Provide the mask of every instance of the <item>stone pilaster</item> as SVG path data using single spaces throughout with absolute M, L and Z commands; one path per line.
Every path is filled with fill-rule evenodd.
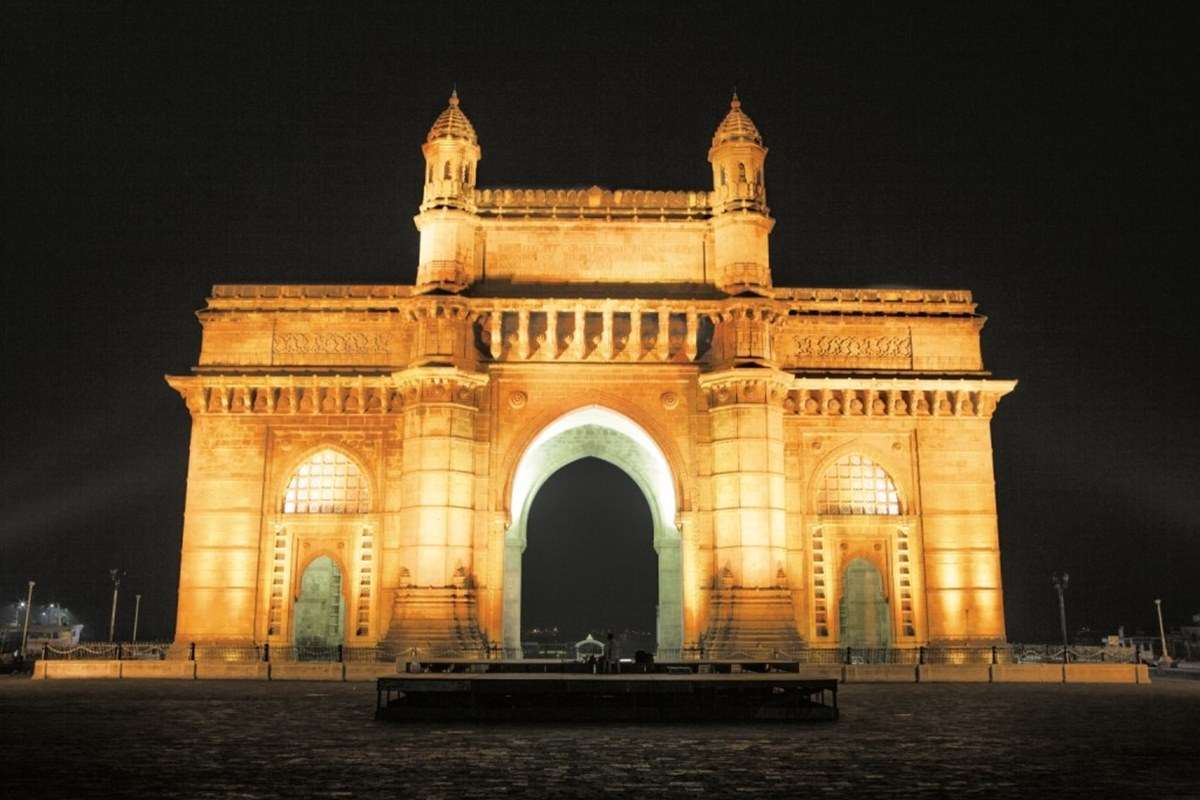
M 208 415 L 201 412 L 202 390 L 193 388 L 187 402 L 194 412 L 183 533 L 176 631 L 176 641 L 182 643 L 250 645 L 256 641 L 255 628 L 260 549 L 263 519 L 263 470 L 265 443 L 265 428 L 232 415 Z

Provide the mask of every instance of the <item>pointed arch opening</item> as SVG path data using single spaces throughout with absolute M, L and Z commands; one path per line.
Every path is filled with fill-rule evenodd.
M 653 541 L 654 521 L 644 491 L 624 469 L 595 456 L 586 456 L 559 468 L 542 484 L 530 501 L 526 527 L 527 545 L 522 557 L 522 641 L 526 657 L 572 657 L 572 644 L 589 636 L 602 641 L 612 631 L 619 654 L 630 657 L 638 650 L 655 652 L 658 596 L 658 560 Z
M 865 558 L 855 558 L 847 564 L 842 577 L 843 592 L 839 605 L 840 644 L 847 647 L 868 648 L 888 648 L 891 643 L 891 616 L 883 577 L 875 566 Z
M 345 605 L 343 594 L 343 573 L 337 562 L 326 554 L 312 559 L 300 577 L 298 596 L 294 606 L 294 642 L 301 660 L 307 653 L 317 657 L 327 657 L 323 650 L 341 645 L 344 639 Z
M 513 520 L 506 534 L 503 591 L 503 641 L 510 657 L 520 657 L 522 624 L 521 597 L 522 573 L 530 508 L 541 487 L 563 467 L 588 457 L 605 461 L 623 471 L 641 491 L 652 517 L 652 545 L 657 555 L 658 589 L 655 635 L 659 657 L 678 657 L 683 639 L 681 538 L 675 522 L 678 503 L 675 478 L 665 455 L 653 438 L 632 419 L 603 406 L 587 406 L 565 414 L 544 427 L 525 449 L 513 473 L 509 509 Z

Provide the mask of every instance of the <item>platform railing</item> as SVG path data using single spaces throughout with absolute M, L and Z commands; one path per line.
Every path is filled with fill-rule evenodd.
M 47 644 L 42 647 L 41 658 L 48 660 L 166 660 L 173 643 L 167 642 L 145 642 L 121 643 L 85 643 L 70 645 L 61 645 Z
M 1113 663 L 1135 663 L 1138 656 L 1134 647 L 1074 645 L 1064 650 L 1063 645 L 1017 643 L 989 646 L 945 645 L 898 648 L 826 647 L 784 649 L 770 643 L 747 643 L 735 649 L 711 650 L 695 644 L 654 654 L 657 662 L 790 663 L 800 665 L 921 664 Z M 256 645 L 228 646 L 159 642 L 45 644 L 39 657 L 49 660 L 165 660 L 169 658 L 198 661 L 251 662 L 302 662 L 389 663 L 395 661 L 427 661 L 443 659 L 520 660 L 523 654 L 519 650 L 493 645 L 468 654 L 432 644 L 426 647 L 413 646 L 396 653 L 377 646 Z M 622 658 L 632 658 L 635 653 L 617 653 Z M 573 653 L 573 647 L 563 646 L 562 652 Z

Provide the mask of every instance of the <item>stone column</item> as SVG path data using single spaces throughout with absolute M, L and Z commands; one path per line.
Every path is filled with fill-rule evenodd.
M 503 612 L 502 629 L 504 633 L 504 654 L 506 658 L 521 658 L 523 654 L 521 644 L 521 579 L 522 559 L 526 542 L 511 538 L 506 538 L 504 546 L 503 573 L 503 585 L 507 588 L 503 595 Z
M 606 302 L 602 311 L 602 327 L 599 351 L 601 358 L 607 361 L 612 359 L 613 355 L 613 310 L 611 302 Z
M 786 525 L 783 402 L 792 377 L 775 370 L 733 369 L 700 377 L 700 384 L 707 397 L 712 441 L 712 483 L 714 563 L 714 592 L 706 644 L 710 654 L 744 652 L 772 656 L 771 650 L 789 652 L 800 646 L 790 595 L 785 585 Z
M 489 313 L 489 352 L 494 360 L 499 360 L 502 354 L 503 345 L 502 334 L 502 326 L 503 312 L 498 306 Z
M 586 353 L 586 341 L 585 310 L 583 304 L 576 304 L 574 310 L 574 327 L 572 335 L 572 355 L 575 360 L 583 360 Z
M 686 328 L 685 353 L 689 361 L 695 361 L 698 351 L 698 314 L 694 308 L 688 308 L 686 316 Z
M 523 361 L 528 360 L 529 356 L 529 310 L 526 308 L 521 308 L 518 312 L 517 345 L 518 358 Z
M 669 356 L 669 329 L 670 311 L 666 308 L 660 308 L 658 311 L 658 328 L 656 346 L 656 352 L 660 361 L 667 361 Z
M 539 355 L 546 360 L 554 360 L 558 356 L 557 319 L 558 312 L 556 307 L 551 307 L 546 310 L 546 320 L 545 343 L 540 349 Z
M 639 305 L 635 303 L 630 313 L 630 329 L 626 352 L 631 361 L 639 361 L 642 352 L 641 331 L 641 309 Z
M 480 391 L 487 381 L 486 375 L 450 367 L 422 367 L 399 372 L 392 376 L 403 403 L 401 416 L 403 456 L 400 506 L 401 564 L 388 566 L 389 575 L 408 575 L 408 586 L 398 580 L 386 589 L 394 591 L 395 607 L 384 645 L 398 654 L 415 649 L 419 655 L 479 655 L 483 646 L 475 605 L 473 569 L 475 454 L 475 427 Z

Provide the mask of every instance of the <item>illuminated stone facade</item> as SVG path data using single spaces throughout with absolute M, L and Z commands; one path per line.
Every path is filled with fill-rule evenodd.
M 194 374 L 167 379 L 184 398 L 193 418 L 176 637 L 179 641 L 292 644 L 297 638 L 297 607 L 310 563 L 326 570 L 309 584 L 340 587 L 337 630 L 345 643 L 433 653 L 519 652 L 521 562 L 529 505 L 547 476 L 577 458 L 596 456 L 624 469 L 648 497 L 659 561 L 659 656 L 695 653 L 718 656 L 849 645 L 899 647 L 1005 638 L 989 420 L 1012 381 L 993 380 L 983 368 L 979 340 L 984 321 L 966 290 L 780 289 L 770 279 L 763 140 L 735 98 L 712 140 L 708 191 L 478 189 L 479 142 L 454 96 L 425 142 L 424 200 L 415 219 L 422 241 L 416 285 L 217 286 L 202 311 L 203 345 Z

